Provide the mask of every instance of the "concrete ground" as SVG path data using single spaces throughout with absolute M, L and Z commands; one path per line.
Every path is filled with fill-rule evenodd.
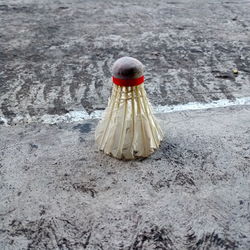
M 124 162 L 104 155 L 96 149 L 94 138 L 95 120 L 87 120 L 79 125 L 74 123 L 53 125 L 35 124 L 1 127 L 1 215 L 1 238 L 0 249 L 207 249 L 249 249 L 250 241 L 249 199 L 250 181 L 250 151 L 249 142 L 250 106 L 236 108 L 227 108 L 214 110 L 173 113 L 160 116 L 164 131 L 165 137 L 160 149 L 148 159 Z
M 235 101 L 250 99 L 250 1 L 202 0 L 171 1 L 167 0 L 102 1 L 58 0 L 0 0 L 0 249 L 35 249 L 105 249 L 137 249 L 250 249 L 250 106 Z M 162 112 L 157 114 L 163 128 L 165 136 L 160 149 L 147 159 L 131 161 L 120 161 L 104 155 L 97 150 L 94 140 L 94 132 L 98 119 L 84 119 L 78 122 L 70 116 L 65 123 L 63 118 L 75 111 L 86 113 L 83 118 L 92 117 L 93 113 L 101 111 L 106 107 L 112 85 L 110 81 L 110 68 L 115 60 L 124 55 L 134 56 L 146 64 L 145 85 L 151 103 Z M 238 104 L 231 107 L 192 111 L 165 113 L 162 107 L 184 105 L 194 102 L 204 104 L 224 100 Z M 238 69 L 238 74 L 233 74 L 232 69 Z
M 110 68 L 116 59 L 125 55 L 133 56 L 141 60 L 145 65 L 146 90 L 153 105 L 169 105 L 184 104 L 190 102 L 208 102 L 221 99 L 233 99 L 237 97 L 250 96 L 250 14 L 250 1 L 202 0 L 184 0 L 180 1 L 160 0 L 130 0 L 126 1 L 116 0 L 103 1 L 99 0 L 0 0 L 0 117 L 5 117 L 10 124 L 22 120 L 26 121 L 47 114 L 65 114 L 73 110 L 84 110 L 89 113 L 104 109 L 112 86 L 110 82 Z M 238 69 L 239 75 L 231 73 L 234 68 Z

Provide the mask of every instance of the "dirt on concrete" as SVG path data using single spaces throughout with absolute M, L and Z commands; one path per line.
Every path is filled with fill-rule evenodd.
M 0 249 L 38 249 L 94 249 L 124 249 L 128 250 L 173 249 L 249 249 L 250 241 L 249 193 L 250 187 L 250 130 L 250 107 L 237 107 L 203 111 L 183 112 L 159 115 L 165 136 L 160 149 L 147 159 L 132 161 L 119 161 L 103 154 L 97 150 L 94 140 L 94 132 L 97 120 L 88 120 L 80 124 L 32 124 L 0 127 L 1 138 L 0 143 L 0 191 L 1 195 L 0 214 Z
M 250 56 L 250 21 L 249 17 L 250 7 L 250 1 L 237 1 L 179 0 L 175 1 L 127 0 L 126 2 L 118 0 L 101 1 L 60 0 L 55 1 L 45 0 L 0 0 L 0 116 L 6 118 L 11 125 L 17 117 L 34 116 L 40 116 L 46 114 L 64 114 L 74 110 L 84 110 L 89 113 L 95 110 L 101 110 L 105 108 L 112 85 L 109 80 L 111 76 L 111 67 L 115 60 L 122 56 L 128 55 L 138 58 L 146 65 L 146 89 L 153 105 L 172 105 L 193 102 L 208 102 L 220 99 L 234 99 L 235 97 L 250 96 Z M 231 73 L 234 68 L 238 69 L 238 74 Z
M 8 250 L 81 249 L 97 250 L 206 249 L 250 249 L 250 105 L 219 109 L 159 114 L 165 135 L 160 149 L 147 159 L 132 161 L 119 161 L 103 154 L 97 150 L 94 140 L 94 132 L 97 120 L 86 120 L 80 123 L 59 123 L 51 124 L 33 123 L 48 115 L 58 117 L 80 111 L 85 115 L 105 108 L 112 88 L 110 69 L 115 60 L 122 56 L 133 56 L 145 63 L 145 87 L 153 106 L 184 104 L 191 102 L 204 103 L 222 99 L 231 100 L 250 96 L 250 1 L 166 0 L 115 0 L 102 1 L 98 0 L 0 0 L 0 249 Z M 239 73 L 233 73 L 232 69 L 237 69 Z

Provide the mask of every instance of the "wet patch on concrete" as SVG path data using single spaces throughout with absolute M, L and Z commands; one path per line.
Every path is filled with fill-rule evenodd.
M 30 145 L 30 152 L 32 152 L 36 150 L 37 148 L 38 150 L 38 145 L 32 143 L 28 144 Z
M 216 232 L 208 233 L 204 234 L 200 239 L 197 239 L 197 237 L 194 232 L 192 232 L 186 236 L 187 238 L 187 242 L 186 242 L 188 250 L 201 249 L 233 249 L 238 249 L 238 243 L 231 239 L 227 238 L 227 236 L 226 235 L 222 236 L 218 235 Z
M 37 221 L 31 221 L 23 222 L 16 220 L 11 221 L 8 229 L 3 231 L 9 235 L 9 245 L 15 248 L 19 247 L 13 238 L 21 238 L 25 237 L 29 242 L 26 249 L 53 249 L 58 248 L 77 249 L 81 248 L 85 249 L 89 245 L 89 241 L 91 236 L 91 230 L 89 229 L 86 230 L 78 228 L 74 223 L 62 218 L 52 218 L 50 219 L 46 218 L 42 218 Z M 64 231 L 64 235 L 58 234 L 58 229 L 60 228 Z M 73 235 L 74 239 L 71 239 Z
M 144 232 L 138 234 L 135 239 L 134 243 L 131 245 L 129 249 L 137 249 L 139 250 L 152 248 L 150 249 L 176 249 L 173 238 L 175 237 L 171 234 L 171 230 L 168 230 L 164 228 L 158 228 L 158 226 L 152 226 L 152 227 L 149 232 L 145 230 Z
M 97 193 L 94 188 L 92 188 L 80 183 L 74 183 L 73 186 L 74 189 L 78 191 L 80 191 L 84 193 L 88 193 L 90 194 L 92 198 L 96 198 L 95 197 Z
M 86 134 L 84 133 L 89 133 L 92 129 L 93 124 L 91 123 L 86 123 L 82 124 L 79 124 L 73 127 L 73 129 L 79 130 L 81 133 Z

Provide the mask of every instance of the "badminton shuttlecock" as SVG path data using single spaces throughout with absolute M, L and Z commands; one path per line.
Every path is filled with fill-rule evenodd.
M 133 159 L 139 157 L 146 157 L 153 153 L 159 146 L 163 136 L 162 130 L 154 116 L 144 88 L 144 74 L 143 76 L 144 67 L 142 63 L 136 59 L 131 57 L 122 57 L 114 63 L 112 71 L 113 75 L 112 79 L 114 84 L 113 85 L 112 93 L 102 119 L 97 126 L 95 137 L 100 150 L 107 154 L 119 159 Z

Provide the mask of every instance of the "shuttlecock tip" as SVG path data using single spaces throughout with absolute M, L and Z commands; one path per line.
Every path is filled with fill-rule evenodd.
M 144 73 L 144 66 L 140 61 L 135 58 L 127 56 L 123 57 L 122 57 L 115 61 L 114 66 L 113 64 L 112 71 L 113 77 L 121 79 L 126 79 L 124 80 L 130 79 L 134 79 L 142 77 Z

